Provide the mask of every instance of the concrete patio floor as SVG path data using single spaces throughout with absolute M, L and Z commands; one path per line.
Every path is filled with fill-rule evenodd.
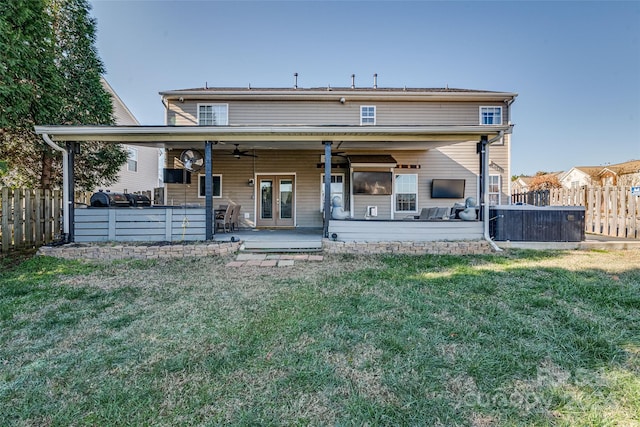
M 257 251 L 318 251 L 322 249 L 322 242 L 323 232 L 322 228 L 306 228 L 274 229 L 261 228 L 257 229 L 241 229 L 237 231 L 225 233 L 218 232 L 214 237 L 215 241 L 241 241 L 244 243 L 240 250 Z

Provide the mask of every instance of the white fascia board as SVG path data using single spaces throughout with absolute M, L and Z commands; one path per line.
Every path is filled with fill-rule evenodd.
M 467 141 L 470 135 L 491 135 L 510 130 L 510 126 L 236 126 L 186 126 L 182 127 L 168 126 L 35 126 L 36 134 L 47 134 L 55 141 L 153 142 L 184 141 L 212 141 L 283 140 L 320 140 L 338 138 L 345 140 L 368 140 L 372 141 L 389 140 L 416 140 L 427 139 L 431 136 L 437 136 L 439 140 L 445 137 L 451 138 L 463 135 Z

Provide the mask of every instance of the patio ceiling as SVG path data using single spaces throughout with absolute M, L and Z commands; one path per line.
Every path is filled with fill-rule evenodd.
M 320 141 L 332 141 L 342 149 L 370 149 L 403 150 L 434 148 L 469 141 L 478 141 L 481 135 L 494 135 L 502 131 L 509 134 L 511 126 L 35 126 L 36 134 L 47 134 L 54 141 L 59 142 L 72 141 L 76 142 L 91 141 L 100 141 L 134 145 L 181 149 L 203 147 L 205 141 L 214 141 L 214 149 L 228 149 L 229 144 L 242 144 L 242 149 L 281 149 L 312 150 L 322 149 Z

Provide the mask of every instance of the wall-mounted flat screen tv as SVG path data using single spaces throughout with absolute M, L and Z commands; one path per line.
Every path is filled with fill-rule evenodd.
M 163 171 L 163 179 L 164 183 L 182 183 L 191 184 L 191 172 L 187 171 L 183 169 L 176 169 L 165 168 Z
M 433 179 L 431 189 L 431 198 L 451 198 L 449 199 L 458 198 L 456 199 L 464 198 L 465 190 L 465 179 Z
M 356 194 L 381 195 L 391 195 L 393 190 L 392 185 L 392 172 L 353 172 L 353 193 Z

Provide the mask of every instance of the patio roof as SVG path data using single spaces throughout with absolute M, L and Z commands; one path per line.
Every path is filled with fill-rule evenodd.
M 223 145 L 227 143 L 243 143 L 245 149 L 285 149 L 293 147 L 297 150 L 304 149 L 318 149 L 318 141 L 333 141 L 341 144 L 341 149 L 375 148 L 386 149 L 409 149 L 424 148 L 425 144 L 432 148 L 468 141 L 478 141 L 480 135 L 493 135 L 502 132 L 509 133 L 512 126 L 346 126 L 267 125 L 269 126 L 35 126 L 35 132 L 40 135 L 47 134 L 54 141 L 59 142 L 72 141 L 76 142 L 91 141 L 98 141 L 137 145 L 154 146 L 162 148 L 190 148 L 209 141 Z

